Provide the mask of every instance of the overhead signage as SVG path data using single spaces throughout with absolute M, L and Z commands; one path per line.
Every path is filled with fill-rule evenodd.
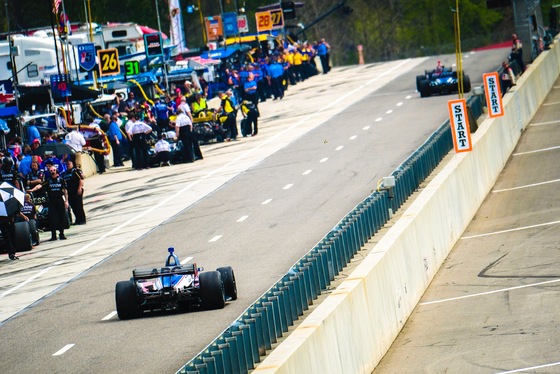
M 139 61 L 133 60 L 135 61 L 127 61 L 124 63 L 125 73 L 126 76 L 131 76 L 140 74 L 140 65 Z
M 467 109 L 466 99 L 457 99 L 448 101 L 448 106 L 450 118 L 450 122 L 454 147 L 456 153 L 468 152 L 472 151 L 472 146 L 468 116 L 468 107 Z
M 207 34 L 207 38 L 209 41 L 212 40 L 216 40 L 223 36 L 223 29 L 222 20 L 220 16 L 214 16 L 212 17 L 207 17 L 205 21 L 206 28 Z
M 247 17 L 244 13 L 243 15 L 241 15 L 237 16 L 237 22 L 239 33 L 248 33 L 249 31 L 249 27 Z
M 223 13 L 222 16 L 223 27 L 224 35 L 227 36 L 234 36 L 238 34 L 239 32 L 238 28 L 237 15 L 235 12 L 231 12 L 227 13 Z
M 255 13 L 256 20 L 257 32 L 270 31 L 272 28 L 272 19 L 271 12 L 269 11 L 261 11 L 263 12 L 259 12 Z
M 270 11 L 271 19 L 272 24 L 271 29 L 280 29 L 284 28 L 284 18 L 282 9 L 275 9 L 277 10 L 272 10 Z
M 91 71 L 95 66 L 96 62 L 95 55 L 96 57 L 95 44 L 93 43 L 84 43 L 76 45 L 77 47 L 79 58 L 79 67 L 87 71 Z
M 50 75 L 50 81 L 52 94 L 55 99 L 60 98 L 65 98 L 71 96 L 71 88 L 69 82 L 69 78 L 67 74 L 62 74 L 58 75 Z
M 97 54 L 99 62 L 100 77 L 101 76 L 120 74 L 120 66 L 119 61 L 118 50 L 113 48 L 114 49 L 98 50 Z
M 148 58 L 159 57 L 163 56 L 164 53 L 163 48 L 163 43 L 161 33 L 157 33 L 147 34 L 144 35 L 145 50 Z
M 498 72 L 492 72 L 483 74 L 483 80 L 488 111 L 488 115 L 490 118 L 499 117 L 504 115 L 504 109 L 502 101 L 502 97 L 499 78 Z

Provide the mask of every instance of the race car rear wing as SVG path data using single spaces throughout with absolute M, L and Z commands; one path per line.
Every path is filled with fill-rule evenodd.
M 148 269 L 137 269 L 133 270 L 133 278 L 136 282 L 136 280 L 141 280 L 157 278 L 163 276 L 183 275 L 196 274 L 196 264 L 185 264 L 187 265 L 179 266 L 167 267 Z

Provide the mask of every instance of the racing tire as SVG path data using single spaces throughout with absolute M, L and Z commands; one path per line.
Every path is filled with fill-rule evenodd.
M 14 245 L 17 252 L 24 251 L 29 251 L 32 249 L 33 243 L 29 224 L 25 221 L 21 222 L 15 222 L 15 230 Z
M 220 272 L 216 271 L 209 271 L 198 274 L 199 276 L 201 305 L 204 309 L 210 310 L 215 309 L 221 309 L 225 307 L 225 299 L 223 283 L 222 281 Z
M 226 297 L 229 300 L 237 300 L 237 290 L 235 277 L 234 272 L 231 266 L 227 266 L 225 267 L 221 267 L 216 270 L 221 274 L 222 280 Z
M 430 90 L 429 81 L 428 80 L 424 80 L 420 82 L 419 92 L 421 97 L 429 97 L 431 94 Z
M 35 246 L 40 244 L 40 238 L 39 234 L 37 230 L 37 222 L 34 220 L 29 220 L 28 222 L 31 236 L 32 240 L 32 244 Z
M 137 318 L 141 315 L 141 311 L 138 305 L 137 295 L 137 291 L 136 286 L 133 281 L 123 281 L 117 282 L 115 291 L 115 295 L 117 312 L 119 319 L 124 320 Z
M 469 76 L 463 73 L 463 87 L 464 93 L 466 93 L 471 91 L 471 84 Z
M 427 79 L 425 75 L 419 75 L 417 76 L 416 77 L 416 85 L 417 91 L 420 91 L 421 80 L 422 81 Z

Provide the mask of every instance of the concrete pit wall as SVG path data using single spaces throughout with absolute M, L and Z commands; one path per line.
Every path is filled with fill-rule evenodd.
M 383 357 L 402 328 L 441 265 L 471 220 L 495 182 L 525 128 L 552 87 L 560 72 L 560 51 L 556 42 L 550 51 L 544 53 L 532 64 L 519 80 L 516 87 L 504 97 L 505 115 L 499 118 L 485 120 L 473 136 L 473 151 L 455 156 L 418 197 L 354 272 L 282 343 L 254 370 L 259 373 L 370 373 Z

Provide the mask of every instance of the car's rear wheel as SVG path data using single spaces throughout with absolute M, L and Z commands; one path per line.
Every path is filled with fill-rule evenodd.
M 24 221 L 20 222 L 15 222 L 15 233 L 14 244 L 17 251 L 30 251 L 32 248 L 32 239 L 28 222 Z
M 140 309 L 138 305 L 137 295 L 137 291 L 136 286 L 133 281 L 121 281 L 116 284 L 115 296 L 116 298 L 116 304 L 117 312 L 119 319 L 124 320 L 131 319 L 139 317 L 141 313 Z
M 416 87 L 419 92 L 420 90 L 420 83 L 422 80 L 426 80 L 426 76 L 424 75 L 420 75 L 416 76 Z
M 422 80 L 420 83 L 419 92 L 421 97 L 427 97 L 431 95 L 430 89 L 429 82 L 428 80 Z
M 216 270 L 221 274 L 224 287 L 225 294 L 227 299 L 233 300 L 237 300 L 237 293 L 236 282 L 234 272 L 231 266 L 227 266 L 225 267 L 221 267 Z
M 224 289 L 220 272 L 216 271 L 208 271 L 199 274 L 200 292 L 201 301 L 203 309 L 221 309 L 225 307 Z

